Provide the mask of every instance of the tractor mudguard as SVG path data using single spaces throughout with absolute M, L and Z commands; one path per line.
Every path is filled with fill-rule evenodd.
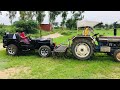
M 76 36 L 72 38 L 73 43 L 74 42 L 79 39 L 84 39 L 82 38 L 92 41 L 95 40 L 90 36 Z

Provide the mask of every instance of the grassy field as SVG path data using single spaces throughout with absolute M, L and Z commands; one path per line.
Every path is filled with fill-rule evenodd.
M 80 61 L 76 59 L 72 56 L 66 58 L 61 56 L 57 57 L 51 57 L 53 56 L 46 58 L 42 58 L 37 54 L 39 53 L 33 53 L 33 52 L 14 57 L 6 55 L 6 53 L 4 49 L 2 50 L 0 50 L 0 71 L 2 71 L 6 70 L 10 68 L 14 68 L 15 69 L 19 67 L 23 67 L 23 70 L 18 73 L 15 74 L 10 76 L 9 78 L 14 78 L 27 79 L 31 78 L 29 79 L 113 79 L 111 78 L 115 79 L 120 78 L 120 63 L 114 61 L 113 57 L 108 56 L 105 54 L 100 53 L 96 53 L 91 59 L 92 60 L 84 61 Z M 55 42 L 58 44 L 65 41 L 73 36 L 77 34 L 78 33 L 74 30 L 66 30 L 61 32 L 59 29 L 58 32 L 63 34 L 65 36 L 54 39 L 54 43 Z M 111 36 L 113 35 L 113 31 L 111 30 L 95 30 L 96 34 L 98 31 L 100 34 L 104 34 L 104 32 L 106 36 Z M 24 71 L 23 72 L 24 68 L 25 67 L 29 68 L 28 70 Z M 118 30 L 118 35 L 120 35 L 120 33 Z M 81 31 L 78 32 L 81 33 Z M 58 31 L 53 31 L 56 32 Z

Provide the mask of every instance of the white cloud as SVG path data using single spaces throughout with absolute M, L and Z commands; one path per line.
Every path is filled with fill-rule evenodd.
M 106 23 L 110 24 L 118 20 L 120 20 L 120 11 L 87 11 L 84 13 L 85 17 L 84 19 L 87 20 L 101 21 L 99 22 L 103 21 L 101 22 Z

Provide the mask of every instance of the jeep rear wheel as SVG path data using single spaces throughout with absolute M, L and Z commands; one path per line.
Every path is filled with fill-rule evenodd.
M 7 54 L 13 56 L 17 55 L 18 53 L 18 47 L 16 45 L 12 44 L 8 45 L 8 47 L 6 49 Z
M 83 39 L 79 39 L 81 40 L 76 40 L 78 41 L 73 42 L 72 47 L 72 52 L 75 57 L 80 60 L 86 60 L 90 58 L 93 54 L 93 46 L 92 42 L 88 41 L 90 40 Z
M 39 55 L 42 57 L 46 57 L 50 56 L 51 52 L 51 50 L 49 46 L 43 45 L 45 46 L 41 46 L 38 51 Z

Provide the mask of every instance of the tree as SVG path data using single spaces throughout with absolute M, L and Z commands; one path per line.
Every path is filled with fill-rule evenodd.
M 113 24 L 110 24 L 109 27 L 111 30 L 113 28 Z
M 36 19 L 40 25 L 43 21 L 45 16 L 45 11 L 35 11 L 36 13 L 35 12 L 36 18 Z
M 81 20 L 85 17 L 81 14 L 85 11 L 76 11 L 78 12 L 74 12 L 73 17 L 77 22 L 77 20 Z
M 14 24 L 12 25 L 16 27 L 16 31 L 23 31 L 28 34 L 36 33 L 37 31 L 37 22 L 33 20 L 26 20 L 28 21 L 24 20 L 18 20 L 20 21 L 16 21 L 13 23 Z
M 53 25 L 57 27 L 58 27 L 58 22 L 54 22 Z
M 49 18 L 50 24 L 53 24 L 56 18 L 61 12 L 62 11 L 49 11 Z
M 67 14 L 68 16 L 68 11 L 62 11 L 62 20 L 61 24 L 62 28 L 63 29 L 66 22 Z
M 109 29 L 109 25 L 107 24 L 104 25 L 105 29 Z
M 70 29 L 70 30 L 76 26 L 75 19 L 70 18 L 70 20 L 69 18 L 66 22 L 66 27 Z
M 26 18 L 29 20 L 33 20 L 34 15 L 35 17 L 35 12 L 33 11 L 26 11 Z
M 41 24 L 43 22 L 45 15 L 45 11 L 35 11 L 36 21 L 37 19 L 38 24 Z M 40 29 L 40 38 L 42 36 L 41 33 L 42 33 Z
M 27 16 L 26 11 L 19 11 L 20 16 L 20 20 L 26 20 L 27 19 L 26 16 Z
M 16 17 L 17 11 L 8 11 L 8 15 L 7 13 L 6 16 L 9 16 L 10 22 L 12 24 L 13 19 Z
M 81 14 L 85 11 L 71 11 L 72 15 L 70 19 L 68 19 L 66 23 L 66 27 L 70 29 L 74 28 L 78 28 L 77 27 L 76 23 L 77 25 L 77 20 L 81 20 L 85 17 Z

